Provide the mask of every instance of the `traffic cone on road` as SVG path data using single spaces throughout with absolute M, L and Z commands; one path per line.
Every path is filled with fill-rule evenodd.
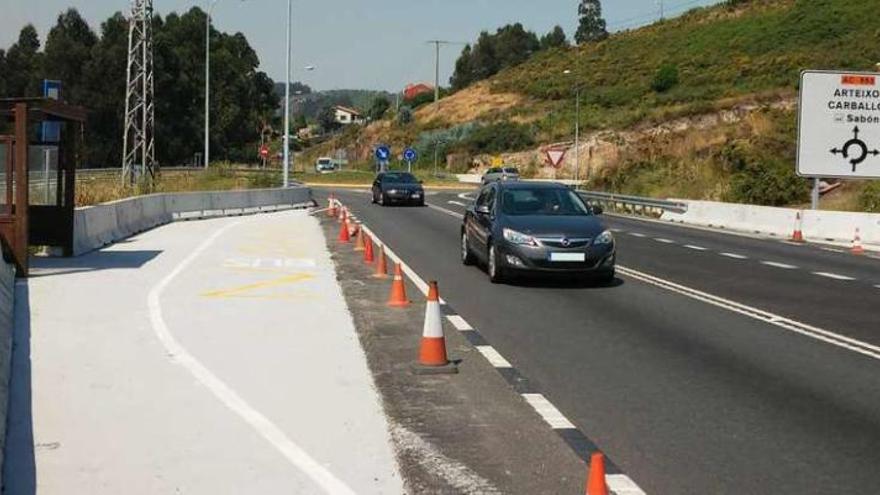
M 337 214 L 337 209 L 335 197 L 331 194 L 328 201 L 329 202 L 328 211 L 327 215 L 330 217 L 335 217 Z
M 365 251 L 364 235 L 363 230 L 359 225 L 356 225 L 355 242 L 354 251 Z
M 861 255 L 865 254 L 865 251 L 861 241 L 860 230 L 858 227 L 855 230 L 855 232 L 852 244 L 851 253 L 855 255 Z
M 410 303 L 406 296 L 404 279 L 403 281 L 402 267 L 400 263 L 397 263 L 395 267 L 395 271 L 390 294 L 388 302 L 388 306 L 395 307 L 407 307 Z
M 344 217 L 345 207 L 340 203 L 338 204 L 337 213 L 337 221 L 341 223 L 342 222 Z
M 457 366 L 449 361 L 447 355 L 445 338 L 442 326 L 439 292 L 437 281 L 430 281 L 429 286 L 423 331 L 420 347 L 418 363 L 412 367 L 414 374 L 436 374 L 457 373 Z
M 805 242 L 803 235 L 802 228 L 803 221 L 801 212 L 799 210 L 796 215 L 796 224 L 791 239 L 792 242 L 796 242 L 800 243 Z
M 374 259 L 373 244 L 371 239 L 369 235 L 364 234 L 364 242 L 365 246 L 364 251 L 363 260 L 365 264 L 374 264 Z
M 376 269 L 373 275 L 373 279 L 374 278 L 384 279 L 388 277 L 387 268 L 387 263 L 386 258 L 384 252 L 384 246 L 380 245 L 376 264 Z
M 588 475 L 586 495 L 609 495 L 606 481 L 606 477 L 604 461 L 604 455 L 598 452 L 592 454 L 590 460 Z
M 340 226 L 339 234 L 337 239 L 339 243 L 350 243 L 350 236 L 348 223 L 347 221 L 343 221 Z

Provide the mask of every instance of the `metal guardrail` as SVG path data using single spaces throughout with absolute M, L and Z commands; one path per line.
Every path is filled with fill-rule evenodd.
M 655 211 L 659 210 L 680 213 L 685 213 L 688 208 L 687 202 L 673 201 L 659 199 L 603 192 L 577 190 L 577 192 L 584 198 L 607 206 L 614 210 L 619 209 L 645 213 L 649 210 Z
M 94 179 L 110 177 L 121 176 L 121 169 L 111 167 L 109 168 L 86 168 L 76 169 L 77 179 Z M 204 167 L 164 167 L 160 169 L 163 172 L 199 172 L 204 171 Z

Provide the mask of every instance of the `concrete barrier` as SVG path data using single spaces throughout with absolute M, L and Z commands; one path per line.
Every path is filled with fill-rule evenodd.
M 200 218 L 233 214 L 241 214 L 248 210 L 276 209 L 312 203 L 311 190 L 306 187 L 292 187 L 284 189 L 274 189 L 210 192 L 168 193 L 140 196 L 88 207 L 77 208 L 74 214 L 74 255 L 80 255 L 132 235 L 178 219 Z
M 7 417 L 9 401 L 9 390 L 11 373 L 14 303 L 15 271 L 12 265 L 0 259 L 0 465 L 2 465 L 5 450 Z M 2 486 L 2 473 L 0 473 L 0 486 Z
M 802 229 L 805 239 L 809 241 L 848 243 L 852 241 L 857 227 L 860 232 L 862 242 L 880 246 L 880 214 L 842 212 L 815 210 L 805 210 L 704 201 L 676 200 L 687 203 L 688 208 L 686 213 L 663 212 L 661 220 L 771 236 L 782 238 L 790 238 L 797 225 L 797 215 L 799 211 L 802 215 Z

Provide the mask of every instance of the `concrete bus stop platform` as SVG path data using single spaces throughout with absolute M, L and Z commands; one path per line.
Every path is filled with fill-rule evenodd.
M 4 469 L 6 494 L 58 493 L 125 494 L 356 493 L 397 494 L 405 490 L 392 449 L 388 426 L 317 221 L 302 210 L 249 217 L 173 223 L 75 259 L 36 259 L 31 279 L 17 285 L 15 337 L 8 436 Z

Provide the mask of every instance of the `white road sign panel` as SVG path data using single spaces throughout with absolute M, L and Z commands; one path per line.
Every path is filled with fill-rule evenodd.
M 797 171 L 800 176 L 810 177 L 863 178 L 880 178 L 880 74 L 852 72 L 804 71 L 801 77 Z

